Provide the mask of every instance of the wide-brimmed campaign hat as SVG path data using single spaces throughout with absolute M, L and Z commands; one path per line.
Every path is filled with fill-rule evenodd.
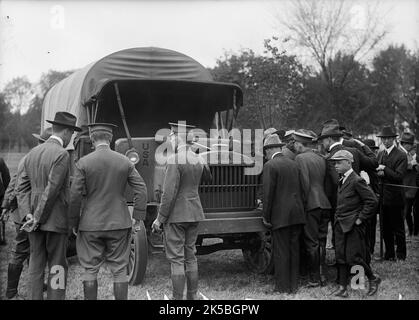
M 118 127 L 116 125 L 109 123 L 92 123 L 87 125 L 90 133 L 101 131 L 106 132 L 113 134 L 113 129 Z
M 317 139 L 318 140 L 320 140 L 329 137 L 342 137 L 343 135 L 342 131 L 338 128 L 340 128 L 338 121 L 335 119 L 331 119 L 329 120 L 324 122 L 323 125 L 321 132 Z
M 401 137 L 400 143 L 401 141 L 401 143 L 412 144 L 412 145 L 415 144 L 415 137 L 412 133 L 408 132 L 404 132 Z
M 376 136 L 381 138 L 384 137 L 396 137 L 399 135 L 396 132 L 395 128 L 392 126 L 384 126 L 382 130 L 378 135 Z
M 335 161 L 343 160 L 347 160 L 351 162 L 354 162 L 354 159 L 352 153 L 346 150 L 338 150 L 330 159 L 330 160 Z
M 378 145 L 377 147 L 374 140 L 372 139 L 366 139 L 362 142 L 366 145 L 371 149 L 379 149 Z
M 264 150 L 266 150 L 270 148 L 281 147 L 285 145 L 281 140 L 277 134 L 272 134 L 268 136 L 267 137 L 264 142 L 263 149 Z
M 52 128 L 50 127 L 48 128 L 47 128 L 40 134 L 32 133 L 33 138 L 34 137 L 38 140 L 44 142 L 49 139 L 49 138 L 52 134 Z
M 75 131 L 82 131 L 82 129 L 81 128 L 76 126 L 76 123 L 77 119 L 73 114 L 66 112 L 56 112 L 54 119 L 55 120 L 45 120 L 48 122 L 52 124 L 58 125 L 69 128 L 73 129 Z

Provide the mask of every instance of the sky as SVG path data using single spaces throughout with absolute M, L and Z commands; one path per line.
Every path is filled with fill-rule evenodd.
M 61 71 L 80 68 L 113 52 L 132 47 L 161 47 L 181 52 L 195 59 L 206 67 L 213 67 L 224 52 L 238 52 L 242 49 L 252 49 L 257 53 L 263 53 L 263 41 L 271 36 L 285 33 L 278 26 L 275 14 L 285 12 L 289 6 L 288 0 L 264 1 L 249 0 L 177 1 L 173 0 L 137 1 L 97 1 L 46 1 L 0 0 L 0 89 L 9 81 L 18 76 L 27 76 L 32 83 L 38 81 L 41 75 L 51 69 Z M 419 0 L 380 0 L 380 9 L 390 30 L 385 43 L 405 44 L 410 49 L 419 49 Z M 356 6 L 362 6 L 365 1 L 349 0 Z

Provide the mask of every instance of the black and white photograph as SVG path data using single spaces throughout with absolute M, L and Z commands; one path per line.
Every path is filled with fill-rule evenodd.
M 419 138 L 419 1 L 415 0 L 67 0 L 0 0 L 0 300 L 142 300 L 141 309 L 153 304 L 153 316 L 198 317 L 208 315 L 257 316 L 268 314 L 261 300 L 334 300 L 419 300 L 419 288 Z

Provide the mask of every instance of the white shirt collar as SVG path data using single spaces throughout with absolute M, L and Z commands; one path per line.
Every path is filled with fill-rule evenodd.
M 111 146 L 107 143 L 101 143 L 97 145 L 96 145 L 95 149 L 96 148 L 100 146 L 105 146 L 109 147 Z
M 350 169 L 346 172 L 344 173 L 343 178 L 342 185 L 344 184 L 346 180 L 353 171 L 353 168 Z
M 51 135 L 50 138 L 52 138 L 58 141 L 63 148 L 63 142 L 62 138 L 55 135 Z
M 283 152 L 279 151 L 277 152 L 276 152 L 272 155 L 271 159 L 273 159 L 277 154 L 281 154 Z
M 386 151 L 388 155 L 389 155 L 395 146 L 394 143 L 390 148 L 386 149 L 388 148 L 385 148 Z
M 343 141 L 343 140 L 336 142 L 332 144 L 329 148 L 329 151 L 332 150 L 333 147 L 337 145 L 342 145 Z

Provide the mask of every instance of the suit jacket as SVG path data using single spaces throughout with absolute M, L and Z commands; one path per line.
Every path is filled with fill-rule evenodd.
M 282 149 L 282 154 L 292 160 L 294 160 L 296 156 L 296 154 L 287 147 L 285 145 Z
M 45 231 L 49 231 L 61 233 L 66 233 L 75 224 L 74 217 L 68 216 L 69 184 L 69 177 L 70 157 L 68 153 L 55 138 L 50 138 L 44 143 L 33 148 L 26 156 L 23 164 L 22 173 L 19 175 L 17 184 L 18 202 L 19 210 L 22 210 L 21 214 L 25 216 L 31 212 L 40 224 L 39 229 Z
M 340 225 L 344 233 L 349 232 L 353 227 L 357 218 L 359 218 L 363 223 L 375 214 L 375 211 L 378 205 L 378 201 L 377 198 L 372 190 L 360 176 L 353 171 L 347 178 L 343 184 L 343 185 L 338 188 L 336 213 L 335 214 L 336 220 Z
M 308 151 L 298 154 L 295 159 L 295 160 L 301 172 L 302 184 L 306 198 L 306 210 L 308 211 L 319 208 L 324 209 L 330 209 L 331 207 L 330 203 L 326 195 L 325 190 L 326 168 L 326 160 L 321 156 L 312 151 Z
M 346 140 L 344 139 L 342 144 L 346 147 L 357 149 L 359 154 L 359 169 L 367 172 L 368 171 L 375 170 L 378 166 L 378 161 L 376 156 L 374 152 L 366 145 L 365 144 L 361 146 L 361 145 L 356 142 L 352 140 Z
M 22 211 L 18 209 L 17 196 L 17 181 L 23 170 L 23 166 L 26 155 L 19 162 L 18 166 L 17 171 L 12 177 L 8 186 L 5 193 L 3 201 L 1 207 L 8 210 L 11 214 L 13 222 L 17 223 L 22 224 L 25 216 L 20 214 Z
M 132 217 L 137 220 L 144 220 L 146 215 L 147 195 L 147 189 L 143 179 L 128 158 L 118 152 L 111 150 L 109 146 L 102 145 L 97 147 L 95 151 L 79 159 L 76 165 L 74 177 L 72 183 L 70 195 L 70 214 L 73 216 L 80 216 L 79 230 L 84 231 L 102 231 L 126 229 L 132 227 L 132 221 L 125 197 L 125 192 L 127 184 L 132 188 L 134 195 L 134 205 Z
M 3 158 L 0 157 L 0 202 L 2 201 L 6 190 L 10 181 L 10 173 L 8 168 L 6 164 L 3 159 Z
M 183 151 L 179 153 L 187 156 L 188 161 L 178 161 L 183 159 L 178 153 L 168 158 L 163 186 L 163 191 L 158 216 L 158 220 L 162 223 L 196 222 L 204 220 L 204 215 L 198 191 L 204 168 L 204 162 L 202 158 L 193 152 L 192 152 L 188 146 L 186 152 Z
M 382 164 L 386 166 L 384 170 L 384 176 L 381 180 L 383 184 L 383 205 L 389 205 L 402 206 L 404 203 L 404 189 L 400 187 L 390 186 L 385 185 L 386 183 L 395 184 L 403 184 L 403 179 L 406 173 L 407 169 L 407 158 L 406 154 L 395 146 L 389 155 L 387 155 L 387 151 L 383 150 L 379 152 L 378 157 L 379 164 Z
M 303 191 L 301 174 L 296 162 L 288 158 L 282 154 L 278 154 L 272 159 L 267 162 L 264 167 L 263 186 L 264 186 L 263 203 L 263 215 L 266 221 L 271 223 L 273 230 L 294 225 L 305 224 L 304 201 L 305 197 Z

